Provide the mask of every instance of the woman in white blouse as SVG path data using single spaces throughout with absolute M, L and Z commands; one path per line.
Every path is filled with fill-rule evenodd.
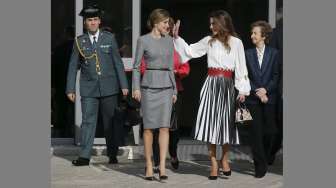
M 210 13 L 210 28 L 212 32 L 212 36 L 206 36 L 198 42 L 194 44 L 188 45 L 182 38 L 178 36 L 179 23 L 176 24 L 174 31 L 174 42 L 175 48 L 181 56 L 182 62 L 186 62 L 192 58 L 197 58 L 207 54 L 208 74 L 200 94 L 200 105 L 198 110 L 195 133 L 195 139 L 209 143 L 209 154 L 211 162 L 211 172 L 209 178 L 211 180 L 217 180 L 218 172 L 219 167 L 216 158 L 216 145 L 221 145 L 223 153 L 222 157 L 220 161 L 222 168 L 221 172 L 227 176 L 231 176 L 231 170 L 228 161 L 228 156 L 229 144 L 239 144 L 238 132 L 234 124 L 234 115 L 235 93 L 234 86 L 239 92 L 237 99 L 241 102 L 245 102 L 245 96 L 248 96 L 250 92 L 250 86 L 245 59 L 244 48 L 241 40 L 237 36 L 234 30 L 231 17 L 226 11 L 220 10 Z

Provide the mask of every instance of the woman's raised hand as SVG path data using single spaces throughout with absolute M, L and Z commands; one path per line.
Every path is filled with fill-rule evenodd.
M 180 20 L 177 20 L 175 24 L 174 25 L 173 32 L 173 36 L 174 38 L 178 38 L 179 34 Z

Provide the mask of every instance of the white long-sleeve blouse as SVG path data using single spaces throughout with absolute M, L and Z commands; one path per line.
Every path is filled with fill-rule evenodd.
M 211 36 L 206 36 L 198 42 L 193 44 L 189 45 L 180 37 L 174 39 L 174 43 L 176 51 L 180 54 L 182 62 L 186 62 L 190 59 L 200 57 L 207 54 L 207 60 L 208 68 L 220 68 L 228 70 L 234 71 L 235 75 L 235 87 L 239 92 L 239 94 L 245 95 L 249 95 L 251 88 L 250 83 L 248 78 L 248 74 L 246 64 L 244 49 L 242 42 L 239 38 L 231 36 L 229 40 L 230 49 L 231 48 L 229 52 L 220 41 L 216 40 L 210 45 L 209 41 L 211 38 Z

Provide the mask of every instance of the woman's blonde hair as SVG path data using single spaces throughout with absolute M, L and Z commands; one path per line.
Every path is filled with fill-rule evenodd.
M 154 9 L 151 13 L 147 21 L 147 25 L 148 29 L 152 30 L 154 27 L 154 25 L 170 17 L 170 15 L 168 11 L 163 9 Z

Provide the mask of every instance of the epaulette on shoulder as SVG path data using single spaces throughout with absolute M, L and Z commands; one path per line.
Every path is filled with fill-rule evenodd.
M 84 36 L 84 34 L 77 36 L 78 41 L 79 40 L 83 38 Z
M 111 32 L 103 30 L 102 33 L 106 34 L 107 36 L 114 37 L 114 33 L 113 35 Z

